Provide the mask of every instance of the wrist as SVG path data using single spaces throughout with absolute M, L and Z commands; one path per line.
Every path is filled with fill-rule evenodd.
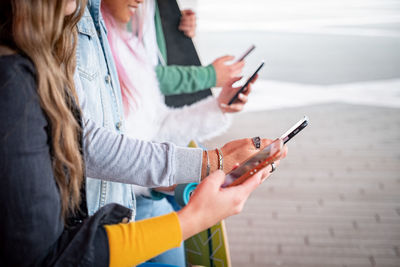
M 208 151 L 210 162 L 210 173 L 211 173 L 217 170 L 218 168 L 218 157 L 215 150 L 210 150 Z
M 203 227 L 202 220 L 204 220 L 204 217 L 200 216 L 201 212 L 197 210 L 193 211 L 190 205 L 191 204 L 189 204 L 179 211 L 178 210 L 177 214 L 180 224 L 182 232 L 182 239 L 185 240 L 190 237 L 198 233 L 203 230 Z
M 201 179 L 202 180 L 210 174 L 210 163 L 209 154 L 207 150 L 204 150 L 203 153 L 202 162 Z
M 222 149 L 216 149 L 204 151 L 203 152 L 203 161 L 202 166 L 201 181 L 211 173 L 219 169 L 225 172 L 226 174 L 225 170 L 227 169 L 224 163 L 224 159 L 222 151 Z M 209 167 L 209 171 L 207 175 L 207 172 L 207 164 Z M 219 151 L 219 152 L 216 151 L 220 150 Z

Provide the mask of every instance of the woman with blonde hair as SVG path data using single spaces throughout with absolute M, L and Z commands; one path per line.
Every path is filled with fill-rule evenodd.
M 5 0 L 0 2 L 0 216 L 0 264 L 7 266 L 132 266 L 177 245 L 184 239 L 206 228 L 225 217 L 239 212 L 248 196 L 267 175 L 267 170 L 256 175 L 243 185 L 224 190 L 219 189 L 225 176 L 220 172 L 215 172 L 203 181 L 187 207 L 179 212 L 135 223 L 124 223 L 131 215 L 131 210 L 115 204 L 106 205 L 90 218 L 86 215 L 83 151 L 81 144 L 82 135 L 81 114 L 78 105 L 72 76 L 75 65 L 74 55 L 76 43 L 76 25 L 85 4 L 78 0 Z

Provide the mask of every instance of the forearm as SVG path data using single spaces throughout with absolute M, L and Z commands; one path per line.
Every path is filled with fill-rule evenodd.
M 179 183 L 198 182 L 201 173 L 202 159 L 202 153 L 201 149 L 193 149 L 178 147 L 170 143 L 153 143 L 129 138 L 125 135 L 121 135 L 96 126 L 93 122 L 87 120 L 84 126 L 84 150 L 86 165 L 87 175 L 91 177 L 118 182 L 132 184 L 150 187 L 165 186 L 169 186 Z
M 109 225 L 105 226 L 109 242 L 110 258 L 110 267 L 119 266 L 133 266 L 145 261 L 171 248 L 178 247 L 182 241 L 182 232 L 179 219 L 176 213 L 171 213 L 166 215 L 126 224 Z
M 216 86 L 216 74 L 213 66 L 211 65 L 205 67 L 201 66 L 175 66 L 177 65 L 166 66 L 158 65 L 156 68 L 156 73 L 160 84 L 160 88 L 161 92 L 165 95 L 170 95 L 186 93 L 192 93 L 209 88 Z
M 74 79 L 80 106 L 82 111 L 83 129 L 83 146 L 86 163 L 86 173 L 89 177 L 118 182 L 131 184 L 135 184 L 148 187 L 169 186 L 179 183 L 197 182 L 201 174 L 202 154 L 200 149 L 191 149 L 178 147 L 170 143 L 155 143 L 132 139 L 97 125 L 97 124 L 86 115 L 90 114 L 80 80 L 79 75 L 75 73 Z

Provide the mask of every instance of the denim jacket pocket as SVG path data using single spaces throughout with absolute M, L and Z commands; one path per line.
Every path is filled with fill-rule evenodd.
M 96 41 L 96 31 L 92 21 L 90 17 L 84 16 L 78 24 L 77 26 L 79 35 L 78 40 L 79 44 L 77 48 L 77 58 L 79 75 L 89 81 L 93 81 L 99 74 L 99 66 L 97 61 L 97 57 L 96 50 L 97 52 Z

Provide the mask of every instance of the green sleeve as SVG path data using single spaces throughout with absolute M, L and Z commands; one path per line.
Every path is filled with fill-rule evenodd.
M 165 95 L 169 95 L 185 93 L 191 93 L 206 89 L 212 87 L 216 86 L 216 75 L 214 67 L 211 64 L 205 67 L 199 66 L 181 66 L 173 65 L 167 66 L 157 65 L 156 68 L 156 72 L 160 87 L 161 92 Z
M 165 95 L 169 95 L 185 93 L 192 93 L 212 87 L 216 86 L 216 75 L 214 67 L 211 64 L 205 67 L 201 66 L 185 66 L 171 65 L 167 66 L 159 65 L 156 68 L 157 77 L 160 85 L 161 92 Z M 167 51 L 159 10 L 157 5 L 157 1 L 156 1 L 155 21 L 156 35 L 158 47 L 164 61 L 167 61 Z

